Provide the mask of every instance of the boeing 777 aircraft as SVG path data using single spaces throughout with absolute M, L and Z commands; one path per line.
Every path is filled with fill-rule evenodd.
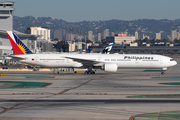
M 40 66 L 50 68 L 87 68 L 86 74 L 95 74 L 95 71 L 91 70 L 93 69 L 101 69 L 107 72 L 116 72 L 118 68 L 119 69 L 129 68 L 130 69 L 134 68 L 137 69 L 143 68 L 146 69 L 163 69 L 164 71 L 168 69 L 169 67 L 174 66 L 178 63 L 173 59 L 172 58 L 161 55 L 143 54 L 73 54 L 69 53 L 59 54 L 33 54 L 21 40 L 11 31 L 7 31 L 7 33 L 15 55 L 11 56 L 13 58 L 23 63 Z M 161 73 L 164 74 L 164 72 Z

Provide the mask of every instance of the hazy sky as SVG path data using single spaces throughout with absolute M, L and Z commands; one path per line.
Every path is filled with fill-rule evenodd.
M 87 21 L 109 20 L 113 19 L 124 20 L 149 19 L 168 19 L 172 20 L 180 18 L 180 0 L 9 0 L 15 2 L 15 8 L 14 15 L 22 17 L 26 16 L 43 17 L 51 17 L 65 20 L 69 22 L 77 22 L 86 20 Z M 4 0 L 0 0 L 1 2 Z

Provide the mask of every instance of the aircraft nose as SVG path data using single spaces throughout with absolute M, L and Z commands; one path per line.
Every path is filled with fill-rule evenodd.
M 171 57 L 170 61 L 170 65 L 173 66 L 177 65 L 177 62 L 173 59 Z
M 176 61 L 172 61 L 171 65 L 173 66 L 177 65 L 177 62 Z
M 176 63 L 178 62 L 174 61 L 174 66 L 178 64 Z

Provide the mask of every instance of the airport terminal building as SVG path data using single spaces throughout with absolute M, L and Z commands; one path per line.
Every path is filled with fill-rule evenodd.
M 31 48 L 30 44 L 27 43 L 32 40 L 36 40 L 37 38 L 37 36 L 36 35 L 26 34 L 13 30 L 13 11 L 15 10 L 14 6 L 14 2 L 10 1 L 3 1 L 5 2 L 0 2 L 0 55 L 4 55 L 13 54 L 12 48 L 7 35 L 6 32 L 7 31 L 14 31 L 14 32 L 19 38 L 23 40 L 23 41 L 27 46 Z

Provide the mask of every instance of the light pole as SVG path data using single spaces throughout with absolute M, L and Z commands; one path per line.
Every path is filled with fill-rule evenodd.
M 80 43 L 81 41 L 80 45 L 81 43 L 81 50 L 82 48 L 82 38 L 81 40 L 82 31 L 79 31 L 80 35 L 80 41 L 81 39 Z
M 84 32 L 85 36 L 85 54 L 86 52 L 86 32 Z
M 69 29 L 71 32 L 71 55 L 72 53 L 72 34 L 73 28 L 69 28 Z
M 77 29 L 78 35 L 78 54 L 79 52 L 79 35 L 80 31 L 78 30 Z
M 79 39 L 79 36 L 78 34 L 78 53 L 79 51 L 79 40 L 80 39 L 81 39 L 81 36 L 82 32 L 78 30 L 76 31 L 80 34 L 80 38 Z M 82 41 L 81 42 L 82 44 Z M 81 46 L 82 46 L 82 45 L 81 44 Z

